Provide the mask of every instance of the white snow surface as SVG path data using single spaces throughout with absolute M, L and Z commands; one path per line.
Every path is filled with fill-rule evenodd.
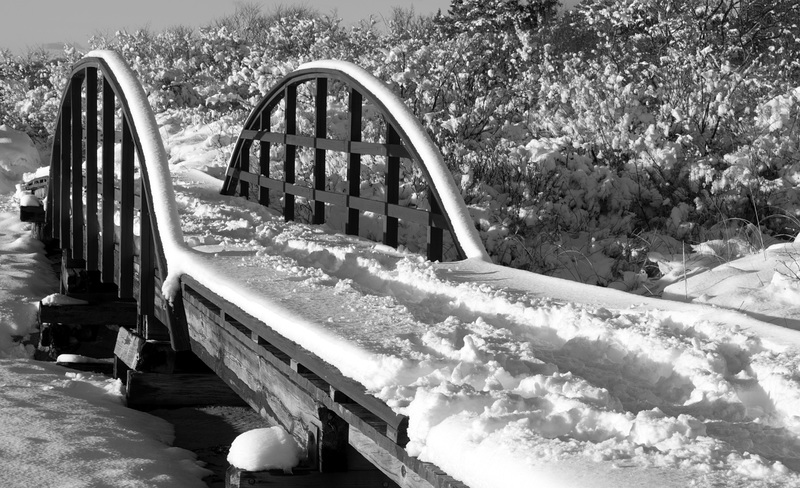
M 240 469 L 251 471 L 258 471 L 276 469 L 280 469 L 288 473 L 300 462 L 301 448 L 282 426 L 278 426 L 254 429 L 243 433 L 236 437 L 231 445 L 227 459 L 230 464 Z
M 410 416 L 408 452 L 436 464 L 471 487 L 569 486 L 800 486 L 800 333 L 730 309 L 642 297 L 495 266 L 474 249 L 466 262 L 439 264 L 368 241 L 336 234 L 326 227 L 287 223 L 271 210 L 243 199 L 219 196 L 222 159 L 211 161 L 199 148 L 203 127 L 176 127 L 174 113 L 153 117 L 145 103 L 134 103 L 136 125 L 153 144 L 161 133 L 171 153 L 150 145 L 144 152 L 171 277 L 184 271 L 358 381 L 399 413 Z M 64 461 L 40 446 L 62 449 L 70 459 L 95 459 L 75 466 L 86 476 L 102 475 L 123 486 L 192 486 L 203 474 L 188 453 L 171 448 L 159 422 L 107 399 L 114 382 L 64 373 L 25 359 L 32 351 L 11 338 L 32 332 L 36 302 L 55 291 L 38 243 L 26 235 L 27 226 L 18 221 L 10 194 L 0 200 L 0 245 L 0 358 L 0 402 L 14 406 L 0 409 L 0 435 L 9 440 L 4 469 L 36 475 L 40 485 L 58 485 L 70 475 L 52 465 Z M 81 422 L 66 422 L 60 405 L 74 405 Z M 143 451 L 128 450 L 122 439 L 142 439 Z M 785 287 L 797 284 L 787 272 L 784 281 L 759 284 Z M 41 433 L 57 430 L 60 437 L 27 436 L 32 428 Z M 121 61 L 108 53 L 93 53 L 113 64 Z M 98 462 L 97 444 L 112 454 Z M 725 289 L 729 294 L 752 294 L 752 290 Z M 27 413 L 23 430 L 14 418 Z M 117 72 L 122 84 L 135 84 Z M 78 400 L 65 394 L 78 391 Z
M 34 171 L 41 166 L 41 160 L 38 151 L 27 134 L 13 130 L 4 125 L 0 125 L 0 192 L 4 193 L 13 190 L 23 174 Z

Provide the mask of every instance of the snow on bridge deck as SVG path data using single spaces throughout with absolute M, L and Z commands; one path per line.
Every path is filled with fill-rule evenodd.
M 323 227 L 286 222 L 270 210 L 246 200 L 215 194 L 219 181 L 193 170 L 176 176 L 177 200 L 187 241 L 195 245 L 204 267 L 190 274 L 211 289 L 256 316 L 286 315 L 277 331 L 356 380 L 399 413 L 410 416 L 408 451 L 472 486 L 528 486 L 528 479 L 542 480 L 542 486 L 593 486 L 684 485 L 699 479 L 700 485 L 753 486 L 762 483 L 800 484 L 800 478 L 785 465 L 799 470 L 796 410 L 800 397 L 796 378 L 798 334 L 737 314 L 707 307 L 647 299 L 495 266 L 478 260 L 438 264 L 364 240 L 333 233 Z

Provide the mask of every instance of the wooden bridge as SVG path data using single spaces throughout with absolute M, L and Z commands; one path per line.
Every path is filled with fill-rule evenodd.
M 53 147 L 45 221 L 40 224 L 43 236 L 55 242 L 62 253 L 62 293 L 89 300 L 80 317 L 121 325 L 117 342 L 116 374 L 126 381 L 130 406 L 147 407 L 158 402 L 148 392 L 158 384 L 176 385 L 196 355 L 253 408 L 284 426 L 306 450 L 309 467 L 320 472 L 342 472 L 354 463 L 351 457 L 361 455 L 379 469 L 383 478 L 400 486 L 429 487 L 464 486 L 433 465 L 419 461 L 406 453 L 408 419 L 394 411 L 324 359 L 281 333 L 286 322 L 315 320 L 302 310 L 286 310 L 242 283 L 238 287 L 219 283 L 214 257 L 194 252 L 184 244 L 165 151 L 145 94 L 129 67 L 113 52 L 94 52 L 75 64 L 62 98 Z M 339 226 L 346 234 L 365 235 L 364 222 L 380 222 L 382 243 L 419 249 L 431 259 L 472 258 L 485 262 L 487 256 L 438 151 L 405 106 L 381 83 L 355 65 L 321 62 L 304 66 L 278 83 L 249 116 L 237 141 L 221 193 L 242 196 L 279 209 L 286 218 Z M 363 167 L 378 160 L 385 170 L 380 176 L 385 192 L 378 198 L 360 194 Z M 43 322 L 67 321 L 71 307 L 42 307 Z M 401 185 L 410 185 L 400 174 L 415 176 L 416 205 L 401 197 Z M 326 186 L 334 167 L 346 174 L 344 189 Z M 404 235 L 423 230 L 424 244 L 403 241 Z M 306 118 L 298 117 L 300 105 Z

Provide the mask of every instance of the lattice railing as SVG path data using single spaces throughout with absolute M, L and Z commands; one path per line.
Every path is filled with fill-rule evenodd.
M 327 223 L 350 235 L 359 235 L 396 247 L 401 246 L 424 253 L 433 261 L 465 258 L 458 234 L 454 233 L 449 216 L 443 211 L 440 195 L 427 170 L 426 163 L 408 136 L 405 128 L 383 102 L 380 95 L 372 92 L 353 76 L 335 69 L 307 68 L 291 73 L 272 89 L 251 113 L 244 125 L 231 158 L 222 193 L 255 199 L 265 205 L 277 207 L 286 220 L 304 220 L 316 224 Z M 362 193 L 366 185 L 371 191 L 370 196 Z

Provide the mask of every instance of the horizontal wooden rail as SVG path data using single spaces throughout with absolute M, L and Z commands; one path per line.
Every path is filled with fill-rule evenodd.
M 406 147 L 400 144 L 388 144 L 343 140 L 339 140 L 317 137 L 295 135 L 276 132 L 249 130 L 243 130 L 239 137 L 243 139 L 303 147 L 333 151 L 366 155 L 399 157 L 409 159 L 411 155 Z
M 442 229 L 449 229 L 445 216 L 420 209 L 393 204 L 382 201 L 352 196 L 345 193 L 338 193 L 287 183 L 285 181 L 238 170 L 234 168 L 229 168 L 227 174 L 234 178 L 244 181 L 256 186 L 279 191 L 304 198 L 308 200 L 313 200 L 399 219 L 431 227 Z

